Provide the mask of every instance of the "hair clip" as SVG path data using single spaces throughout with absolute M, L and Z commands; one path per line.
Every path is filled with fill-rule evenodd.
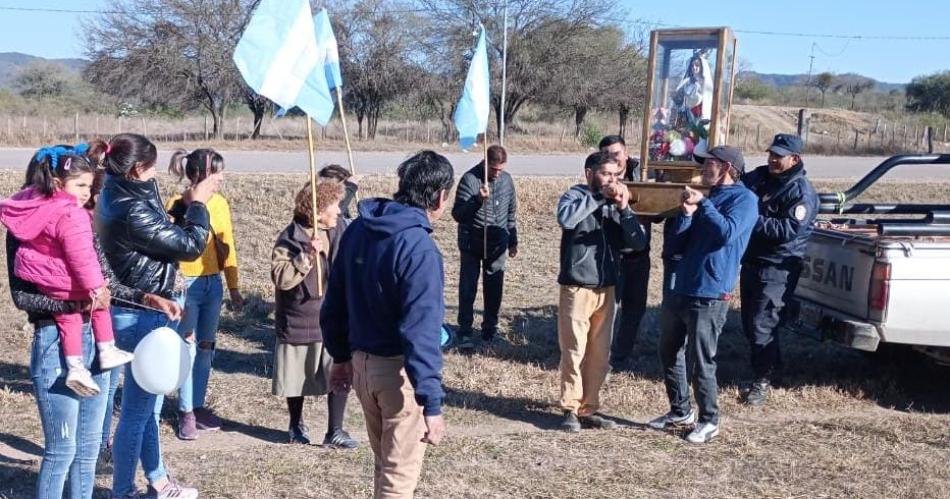
M 71 167 L 72 159 L 71 157 L 67 157 L 65 162 L 63 166 L 63 168 L 65 171 L 69 171 Z

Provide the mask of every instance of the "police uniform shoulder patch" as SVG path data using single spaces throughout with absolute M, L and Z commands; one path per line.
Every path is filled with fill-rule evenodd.
M 793 215 L 795 219 L 799 221 L 803 221 L 806 217 L 807 213 L 807 207 L 803 204 L 798 204 L 794 209 Z

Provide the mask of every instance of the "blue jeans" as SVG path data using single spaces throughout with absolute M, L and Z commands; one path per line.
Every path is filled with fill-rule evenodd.
M 689 387 L 691 381 L 698 408 L 699 406 L 699 423 L 719 424 L 718 387 L 716 375 L 716 355 L 719 336 L 725 324 L 730 303 L 726 300 L 692 297 L 671 293 L 663 299 L 660 318 L 661 333 L 658 347 L 666 389 L 672 412 L 677 416 L 685 416 L 691 411 Z
M 65 385 L 66 369 L 57 327 L 53 322 L 36 328 L 32 345 L 30 370 L 44 435 L 44 453 L 36 486 L 36 498 L 62 498 L 67 475 L 69 479 L 69 498 L 92 498 L 95 482 L 95 467 L 98 456 L 109 376 L 109 372 L 101 372 L 93 368 L 95 352 L 94 341 L 88 323 L 84 325 L 82 339 L 84 365 L 92 371 L 94 379 L 101 389 L 100 394 L 93 397 L 79 397 Z
M 101 450 L 107 448 L 111 442 L 113 411 L 114 413 L 114 399 L 122 376 L 123 368 L 119 367 L 110 370 L 110 381 L 107 394 L 105 415 L 103 420 Z
M 137 465 L 140 459 L 144 473 L 150 484 L 167 477 L 161 455 L 158 424 L 163 398 L 142 389 L 135 380 L 130 363 L 125 368 L 125 379 L 120 414 L 113 444 L 113 495 L 124 496 L 135 490 L 134 478 Z M 141 339 L 154 329 L 163 326 L 174 328 L 178 325 L 168 321 L 165 315 L 156 312 L 113 306 L 112 314 L 116 343 L 119 348 L 132 352 Z
M 206 393 L 211 371 L 215 347 L 215 339 L 218 326 L 223 297 L 223 290 L 220 274 L 197 277 L 186 278 L 186 294 L 183 317 L 177 330 L 185 338 L 190 332 L 195 336 L 187 342 L 193 361 L 192 372 L 179 390 L 179 411 L 190 412 L 195 408 L 204 407 Z

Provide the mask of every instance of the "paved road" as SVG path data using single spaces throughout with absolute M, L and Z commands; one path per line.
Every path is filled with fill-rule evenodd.
M 245 172 L 305 172 L 309 166 L 306 152 L 242 151 L 221 151 L 226 160 L 228 171 Z M 515 175 L 541 175 L 562 176 L 579 175 L 582 168 L 584 156 L 579 154 L 547 155 L 530 154 L 526 155 L 512 155 L 509 161 L 510 172 Z M 814 178 L 855 178 L 861 176 L 885 159 L 881 157 L 816 157 L 806 158 L 806 165 L 810 176 Z M 387 152 L 354 152 L 358 174 L 393 174 L 399 162 L 408 157 L 409 153 Z M 906 166 L 892 171 L 884 178 L 910 180 L 929 179 L 950 180 L 950 165 Z M 24 148 L 0 148 L 0 170 L 13 170 L 20 171 L 26 167 L 33 150 Z M 445 153 L 459 173 L 480 160 L 480 155 L 473 153 L 469 154 L 450 152 Z M 317 167 L 331 163 L 346 165 L 346 153 L 341 151 L 318 152 Z M 759 165 L 765 162 L 764 154 L 747 157 L 747 165 Z M 159 156 L 159 165 L 166 165 L 171 151 L 163 149 Z

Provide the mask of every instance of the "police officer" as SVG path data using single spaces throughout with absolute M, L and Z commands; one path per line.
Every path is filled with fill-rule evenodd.
M 760 406 L 767 401 L 772 383 L 776 378 L 781 364 L 778 329 L 787 315 L 787 304 L 797 284 L 802 268 L 802 260 L 808 238 L 812 231 L 818 208 L 818 197 L 807 176 L 801 156 L 803 144 L 798 136 L 787 134 L 777 134 L 768 150 L 768 164 L 759 167 L 744 176 L 743 181 L 759 198 L 759 215 L 743 260 L 740 277 L 741 295 L 741 314 L 744 331 L 751 344 L 751 360 L 755 378 L 750 390 L 746 393 L 745 402 L 752 406 Z

